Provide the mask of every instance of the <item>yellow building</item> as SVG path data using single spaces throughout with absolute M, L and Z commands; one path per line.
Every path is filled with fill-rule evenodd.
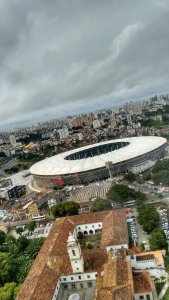
M 39 216 L 39 211 L 36 203 L 33 199 L 32 201 L 26 204 L 23 208 L 23 210 L 26 210 L 28 214 L 28 217 L 32 219 L 34 217 Z

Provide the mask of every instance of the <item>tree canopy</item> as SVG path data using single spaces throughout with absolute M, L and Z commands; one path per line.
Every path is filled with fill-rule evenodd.
M 27 231 L 33 232 L 36 227 L 36 223 L 35 220 L 31 220 L 26 226 L 26 228 L 29 230 Z
M 9 282 L 11 283 L 7 283 L 2 287 L 0 289 L 0 299 L 5 300 L 13 300 L 15 299 L 18 292 L 19 292 L 20 287 L 19 285 L 18 287 L 16 282 Z
M 149 234 L 155 229 L 158 228 L 159 224 L 159 215 L 156 209 L 152 205 L 148 204 L 144 204 L 140 201 L 135 202 L 137 203 L 138 219 L 139 224 L 143 227 L 143 230 Z
M 52 206 L 51 210 L 51 214 L 52 213 L 54 217 L 61 217 L 71 215 L 76 215 L 78 214 L 79 204 L 73 201 L 67 201 L 69 202 L 62 203 Z
M 112 208 L 111 202 L 109 200 L 100 198 L 98 198 L 94 201 L 93 202 L 91 206 L 91 211 L 94 212 L 109 210 L 113 209 Z
M 159 171 L 155 173 L 152 174 L 152 178 L 155 184 L 158 185 L 162 184 L 168 186 L 169 184 L 169 170 L 162 170 L 160 171 Z
M 25 237 L 21 236 L 17 240 L 10 235 L 5 235 L 5 244 L 0 245 L 0 267 L 1 265 L 0 272 L 0 299 L 7 300 L 13 300 L 15 299 L 20 287 L 20 285 L 24 280 L 28 273 L 34 260 L 40 249 L 43 243 L 44 238 L 38 238 L 29 240 Z
M 169 159 L 165 158 L 167 159 L 158 160 L 155 164 L 152 169 L 152 172 L 155 173 L 162 170 L 169 170 Z
M 126 185 L 122 184 L 115 184 L 111 186 L 107 193 L 107 197 L 113 201 L 121 202 L 125 202 L 131 199 L 137 199 L 144 200 L 145 198 L 145 194 L 141 193 L 143 192 L 135 191 L 135 190 L 131 188 Z
M 125 179 L 130 182 L 131 182 L 135 181 L 137 177 L 136 174 L 132 173 L 134 172 L 129 171 L 124 175 L 124 179 Z
M 7 282 L 12 281 L 13 277 L 15 273 L 15 265 L 14 260 L 9 253 L 6 253 L 0 252 L 0 284 L 1 285 L 5 284 Z
M 151 250 L 166 249 L 167 249 L 168 243 L 167 245 L 166 237 L 163 230 L 159 229 L 155 229 L 157 230 L 154 230 L 151 234 L 149 238 L 149 241 Z
M 28 239 L 24 236 L 22 236 L 18 238 L 17 241 L 17 246 L 19 251 L 21 251 L 25 249 L 28 245 L 29 243 Z
M 2 245 L 5 241 L 6 234 L 2 231 L 0 231 L 0 245 Z
M 23 227 L 17 227 L 16 229 L 16 233 L 20 235 L 21 237 L 21 233 L 23 232 Z
M 169 159 L 165 158 L 167 159 L 159 160 L 155 163 L 155 164 L 152 169 L 152 178 L 155 184 L 160 185 L 158 184 L 169 185 Z

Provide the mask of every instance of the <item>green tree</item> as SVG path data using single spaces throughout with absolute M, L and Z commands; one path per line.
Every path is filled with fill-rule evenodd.
M 5 241 L 7 244 L 15 244 L 16 243 L 16 239 L 13 235 L 9 234 L 7 234 Z
M 22 257 L 21 255 L 17 261 L 19 267 L 17 271 L 16 278 L 18 283 L 20 283 L 20 284 L 24 282 L 24 280 L 28 273 L 31 267 L 34 260 L 34 259 L 31 258 L 26 256 L 27 255 L 22 255 Z
M 28 246 L 29 242 L 27 238 L 23 236 L 22 236 L 18 238 L 17 241 L 17 248 L 20 253 L 22 251 Z
M 58 204 L 56 205 L 55 205 L 51 207 L 51 211 L 52 215 L 56 218 L 58 217 L 62 217 L 66 215 L 66 212 L 63 204 Z
M 0 245 L 1 245 L 5 242 L 6 234 L 2 231 L 0 231 Z
M 20 290 L 21 286 L 22 285 L 19 285 L 14 288 L 13 299 L 15 300 Z
M 101 211 L 110 210 L 112 209 L 111 202 L 109 200 L 100 198 L 96 198 L 98 199 L 94 200 L 91 206 L 91 211 L 93 212 L 97 212 Z
M 89 249 L 93 249 L 93 244 L 89 242 L 86 243 L 86 248 Z
M 33 220 L 31 220 L 26 226 L 26 228 L 29 230 L 27 231 L 33 232 L 36 227 L 36 222 Z
M 129 171 L 124 175 L 124 179 L 125 179 L 130 182 L 131 182 L 135 181 L 137 176 L 133 173 L 134 172 Z
M 169 170 L 169 159 L 165 158 L 167 159 L 158 160 L 155 164 L 152 169 L 152 172 L 155 173 L 162 170 Z
M 0 289 L 0 300 L 14 300 L 15 298 L 16 290 L 15 290 L 17 287 L 17 283 L 15 282 L 9 282 L 11 283 L 7 283 L 2 287 Z
M 23 227 L 17 227 L 16 229 L 16 233 L 20 235 L 21 236 L 23 235 L 21 234 L 23 231 Z
M 151 180 L 151 172 L 147 172 L 143 174 L 143 179 L 144 181 L 148 181 Z
M 161 170 L 157 172 L 152 174 L 152 178 L 155 184 L 158 185 L 162 184 L 163 185 L 167 185 L 165 186 L 169 185 L 169 170 Z
M 116 202 L 124 202 L 131 199 L 135 199 L 133 200 L 139 199 L 144 200 L 145 198 L 145 194 L 142 193 L 131 188 L 126 185 L 120 184 L 115 184 L 111 186 L 107 193 L 108 200 L 109 199 L 110 199 Z
M 69 201 L 64 204 L 64 208 L 66 213 L 66 215 L 76 215 L 78 214 L 79 204 L 73 201 Z
M 153 231 L 150 236 L 149 239 L 150 246 L 151 250 L 166 249 L 167 249 L 168 245 L 166 239 L 166 237 L 163 230 L 159 229 L 157 229 Z
M 137 202 L 138 220 L 138 221 L 143 228 L 143 230 L 147 232 L 149 234 L 155 229 L 159 226 L 159 215 L 157 211 L 153 206 L 149 204 L 144 204 L 140 202 L 142 201 L 137 201 L 136 204 Z
M 28 255 L 30 258 L 35 259 L 44 241 L 44 238 L 35 238 L 37 239 L 32 239 L 29 241 L 29 245 L 27 247 L 25 251 L 26 255 Z
M 76 215 L 78 214 L 79 204 L 75 203 L 77 202 L 71 201 L 69 201 L 65 203 L 59 204 L 52 206 L 51 210 L 51 214 L 52 213 L 54 217 L 62 217 L 68 215 L 66 216 L 71 215 Z
M 0 285 L 2 285 L 6 283 L 11 281 L 15 276 L 15 264 L 13 259 L 9 253 L 6 253 L 0 252 L 0 281 Z

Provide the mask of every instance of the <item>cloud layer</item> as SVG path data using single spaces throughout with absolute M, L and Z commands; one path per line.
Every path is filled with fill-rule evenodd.
M 27 121 L 37 122 L 44 119 L 57 118 L 63 116 L 119 104 L 131 98 L 137 98 L 149 94 L 158 93 L 169 90 L 169 40 L 168 36 L 169 14 L 169 5 L 167 0 L 144 0 L 140 1 L 130 0 L 95 0 L 91 1 L 87 0 L 13 0 L 0 0 L 0 7 L 0 127 L 12 126 Z

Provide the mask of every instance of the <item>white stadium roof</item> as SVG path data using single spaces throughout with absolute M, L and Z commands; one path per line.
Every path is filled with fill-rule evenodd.
M 165 138 L 153 136 L 142 136 L 140 137 L 135 137 L 112 140 L 87 146 L 69 151 L 56 155 L 41 161 L 35 164 L 30 168 L 30 172 L 35 175 L 47 176 L 58 175 L 62 175 L 81 172 L 87 171 L 103 167 L 105 166 L 105 162 L 112 161 L 113 163 L 117 163 L 123 161 L 139 156 L 156 149 L 165 144 L 167 141 Z M 83 159 L 73 160 L 67 160 L 65 159 L 68 155 L 76 153 L 83 150 L 92 148 L 96 146 L 113 143 L 114 142 L 129 142 L 129 145 L 126 146 L 108 153 L 95 156 Z

